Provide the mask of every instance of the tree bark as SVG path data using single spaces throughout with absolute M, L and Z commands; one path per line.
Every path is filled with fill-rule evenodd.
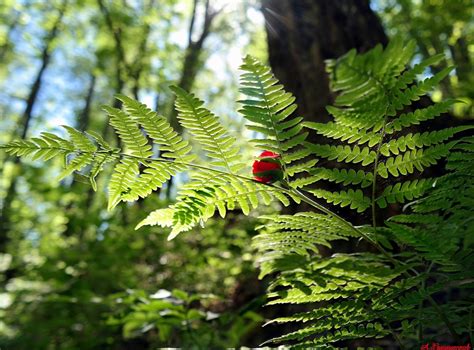
M 380 21 L 371 9 L 368 0 L 355 0 L 351 1 L 341 0 L 263 0 L 262 9 L 265 18 L 270 64 L 275 75 L 287 89 L 295 95 L 298 106 L 297 114 L 308 120 L 322 122 L 328 121 L 329 117 L 324 107 L 334 101 L 329 88 L 329 82 L 325 67 L 324 60 L 338 57 L 353 48 L 363 52 L 370 49 L 379 43 L 386 44 L 387 39 Z

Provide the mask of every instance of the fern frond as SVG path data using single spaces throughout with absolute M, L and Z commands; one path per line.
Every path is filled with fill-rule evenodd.
M 159 145 L 161 157 L 175 159 L 181 163 L 189 163 L 195 159 L 196 155 L 190 155 L 189 153 L 192 149 L 188 141 L 184 141 L 180 135 L 174 130 L 164 117 L 160 116 L 155 112 L 150 109 L 144 104 L 123 95 L 118 95 L 117 98 L 122 101 L 126 112 L 139 124 L 141 125 L 148 136 Z
M 370 198 L 366 197 L 361 190 L 356 190 L 350 189 L 347 191 L 333 192 L 325 190 L 319 189 L 310 189 L 307 191 L 314 195 L 318 198 L 323 198 L 329 203 L 343 207 L 349 206 L 351 209 L 355 209 L 358 212 L 362 212 L 366 210 L 371 206 L 371 202 Z
M 439 102 L 431 106 L 421 109 L 416 109 L 415 111 L 408 113 L 404 113 L 399 116 L 388 123 L 385 128 L 385 132 L 388 134 L 394 133 L 412 125 L 419 125 L 421 122 L 433 119 L 448 111 L 457 100 L 449 99 L 444 101 Z
M 455 265 L 450 259 L 452 252 L 455 252 L 458 246 L 458 243 L 456 239 L 444 240 L 433 239 L 430 231 L 421 230 L 420 228 L 415 229 L 406 225 L 391 222 L 387 222 L 388 226 L 399 241 L 415 248 L 418 253 L 422 255 L 426 259 L 438 263 L 445 266 Z
M 437 215 L 431 214 L 433 215 L 423 214 L 401 214 L 390 218 L 389 220 L 401 223 L 410 224 L 431 224 L 429 223 L 436 224 L 438 223 L 443 219 Z
M 424 60 L 417 64 L 412 68 L 406 70 L 397 80 L 395 87 L 395 89 L 401 90 L 406 88 L 410 85 L 416 80 L 418 76 L 424 73 L 427 68 L 438 63 L 445 58 L 443 54 L 438 54 L 430 57 Z
M 46 161 L 59 155 L 64 156 L 75 151 L 75 149 L 72 143 L 53 134 L 44 132 L 38 137 L 27 140 L 15 140 L 0 146 L 3 149 L 9 154 L 24 157 L 30 157 L 34 160 L 39 160 L 41 159 Z
M 222 167 L 233 173 L 241 169 L 243 165 L 238 162 L 240 159 L 240 149 L 235 146 L 235 138 L 229 135 L 219 121 L 217 117 L 204 107 L 204 102 L 197 98 L 193 95 L 176 86 L 172 86 L 171 89 L 176 95 L 176 108 L 178 112 L 178 118 L 183 127 L 189 131 L 202 146 L 205 151 L 207 151 L 207 156 L 213 159 L 211 165 Z
M 112 176 L 109 182 L 108 193 L 109 200 L 108 203 L 108 210 L 112 210 L 122 199 L 126 195 L 130 195 L 132 186 L 133 186 L 139 173 L 139 163 L 137 159 L 131 158 L 122 158 L 118 164 L 114 168 Z
M 413 173 L 416 170 L 422 172 L 425 167 L 436 164 L 438 160 L 446 156 L 454 143 L 447 144 L 440 144 L 424 149 L 416 149 L 406 152 L 395 157 L 388 157 L 385 162 L 378 163 L 377 172 L 382 178 L 388 178 L 389 174 L 396 177 L 400 175 L 405 175 Z
M 304 122 L 303 125 L 308 128 L 315 130 L 320 134 L 327 137 L 343 141 L 347 141 L 349 144 L 357 142 L 358 145 L 361 145 L 367 142 L 369 147 L 372 147 L 380 142 L 381 135 L 371 132 L 361 133 L 359 129 L 337 123 L 330 122 L 326 123 Z
M 254 237 L 253 246 L 261 252 L 262 256 L 260 263 L 262 264 L 260 278 L 275 271 L 275 260 L 281 261 L 286 256 L 290 256 L 296 254 L 308 257 L 311 252 L 319 252 L 318 245 L 322 245 L 330 247 L 330 241 L 344 239 L 354 236 L 354 231 L 338 222 L 334 220 L 328 215 L 309 212 L 303 212 L 293 215 L 276 215 L 262 216 L 261 219 L 265 220 L 266 224 L 258 229 L 265 229 L 265 231 Z
M 381 154 L 388 157 L 391 153 L 397 155 L 401 152 L 404 152 L 408 149 L 414 150 L 414 149 L 441 143 L 451 138 L 457 133 L 474 128 L 474 126 L 459 126 L 430 132 L 418 133 L 414 134 L 410 133 L 397 139 L 394 139 L 382 145 L 380 149 Z
M 339 146 L 325 145 L 315 144 L 309 143 L 305 143 L 305 146 L 314 154 L 320 157 L 325 158 L 329 160 L 335 160 L 339 162 L 343 161 L 347 163 L 361 163 L 362 166 L 366 166 L 373 163 L 376 158 L 376 152 L 371 150 L 367 147 L 363 147 L 355 146 L 354 147 L 338 145 Z
M 308 172 L 308 169 L 312 169 L 318 162 L 318 159 L 311 159 L 304 162 L 297 163 L 286 167 L 286 173 L 291 177 L 297 174 L 305 172 Z
M 112 162 L 116 161 L 117 157 L 116 155 L 109 153 L 96 153 L 93 160 L 91 169 L 89 175 L 89 180 L 94 191 L 97 191 L 97 184 L 95 179 L 104 168 L 104 165 L 110 162 Z
M 316 334 L 320 334 L 320 337 L 308 342 L 296 344 L 297 345 L 291 348 L 310 348 L 316 345 L 325 345 L 347 339 L 360 338 L 381 338 L 390 332 L 384 329 L 380 323 L 359 323 L 360 321 L 356 317 L 352 318 L 347 318 L 343 323 L 344 319 L 336 319 L 319 321 L 317 325 L 300 329 L 300 330 L 290 333 L 280 337 L 274 338 L 266 343 L 279 343 L 294 340 L 300 341 Z M 338 321 L 346 325 L 338 329 L 334 329 L 333 325 Z M 332 330 L 334 332 L 327 332 Z
M 353 185 L 360 185 L 362 189 L 371 185 L 373 180 L 373 174 L 359 170 L 357 171 L 353 169 L 340 169 L 336 168 L 332 169 L 324 168 L 314 168 L 310 172 L 314 177 L 336 183 L 340 183 L 345 186 L 352 184 Z
M 431 77 L 426 79 L 421 82 L 414 85 L 402 91 L 400 90 L 396 92 L 393 99 L 391 103 L 396 110 L 400 110 L 405 106 L 410 105 L 413 101 L 417 101 L 420 97 L 433 90 L 439 83 L 442 80 L 451 73 L 454 69 L 454 67 L 447 67 L 442 70 Z
M 75 148 L 83 152 L 94 152 L 98 149 L 97 148 L 91 140 L 83 133 L 71 127 L 67 126 L 63 126 L 69 134 L 71 142 L 74 144 Z
M 369 118 L 361 118 L 359 112 L 349 108 L 340 108 L 333 106 L 326 106 L 326 110 L 334 117 L 336 123 L 342 127 L 350 128 L 356 130 L 360 130 L 361 133 L 373 132 L 377 132 L 382 129 L 384 125 L 384 121 L 377 118 L 373 116 Z
M 323 318 L 331 317 L 344 316 L 349 317 L 354 316 L 356 317 L 363 314 L 367 314 L 366 312 L 364 303 L 360 300 L 343 300 L 343 301 L 324 307 L 320 307 L 316 309 L 310 311 L 298 313 L 285 317 L 279 317 L 269 321 L 264 326 L 274 323 L 280 323 L 299 322 L 306 323 L 316 321 Z
M 299 178 L 289 182 L 290 187 L 297 189 L 310 185 L 322 180 L 325 180 L 336 183 L 341 183 L 345 186 L 352 184 L 353 185 L 360 185 L 361 188 L 365 188 L 371 185 L 373 180 L 373 174 L 371 173 L 360 170 L 348 169 L 340 169 L 336 168 L 332 169 L 320 167 L 322 168 L 313 168 L 310 171 L 311 176 Z
M 415 44 L 412 40 L 407 45 L 403 45 L 401 40 L 392 40 L 385 50 L 379 45 L 365 54 L 357 55 L 354 49 L 337 60 L 329 60 L 327 66 L 328 71 L 331 77 L 331 83 L 334 90 L 341 91 L 335 102 L 335 106 L 346 106 L 354 119 L 364 119 L 373 126 L 378 125 L 382 122 L 386 114 L 393 115 L 393 110 L 391 106 L 391 90 L 396 83 L 396 79 L 405 68 L 406 63 L 413 54 L 415 49 Z
M 435 181 L 432 179 L 417 179 L 417 180 L 402 182 L 404 183 L 397 183 L 393 185 L 386 187 L 379 197 L 375 200 L 380 208 L 386 208 L 388 204 L 399 203 L 403 203 L 408 200 L 412 200 L 421 196 L 425 193 L 426 189 L 430 188 Z
M 151 149 L 151 146 L 137 124 L 131 116 L 119 109 L 107 106 L 102 107 L 108 114 L 110 118 L 110 123 L 116 131 L 125 148 L 125 151 L 129 151 L 131 155 L 142 158 L 149 158 L 153 153 Z
M 282 85 L 279 85 L 277 80 L 272 74 L 269 68 L 259 62 L 254 57 L 247 56 L 241 68 L 244 72 L 241 76 L 241 92 L 249 97 L 248 99 L 240 101 L 242 108 L 238 111 L 251 123 L 247 126 L 251 130 L 257 131 L 267 137 L 264 139 L 257 139 L 251 140 L 254 144 L 262 149 L 272 151 L 281 155 L 283 162 L 290 162 L 286 155 L 305 140 L 308 134 L 307 132 L 301 132 L 302 128 L 302 117 L 294 118 L 289 118 L 297 107 L 294 103 L 295 99 L 291 94 L 284 91 Z
M 182 187 L 178 195 L 177 204 L 165 209 L 158 209 L 158 211 L 152 213 L 140 223 L 138 224 L 137 228 L 146 225 L 158 225 L 166 227 L 170 221 L 173 222 L 173 229 L 168 239 L 171 239 L 181 232 L 188 231 L 199 223 L 204 223 L 218 211 L 221 217 L 225 217 L 227 211 L 236 209 L 237 206 L 247 215 L 252 208 L 256 208 L 261 203 L 268 205 L 273 199 L 277 200 L 285 206 L 289 205 L 290 201 L 287 195 L 275 188 L 269 188 L 263 184 L 252 181 L 240 179 L 229 174 L 221 173 L 217 175 L 212 171 L 201 170 L 192 174 L 192 181 Z M 161 214 L 166 209 L 166 215 Z
M 149 109 L 146 105 L 122 95 L 116 97 L 123 102 L 124 110 L 127 116 L 126 119 L 131 119 L 140 126 L 159 148 L 161 157 L 176 161 L 174 162 L 163 159 L 162 161 L 158 160 L 147 161 L 145 156 L 137 159 L 144 168 L 140 176 L 135 178 L 135 181 L 129 183 L 127 191 L 120 190 L 121 193 L 120 200 L 127 201 L 134 201 L 140 198 L 144 198 L 161 186 L 173 176 L 181 172 L 185 171 L 196 156 L 189 154 L 191 147 L 188 142 L 183 140 L 173 129 L 165 118 L 160 116 L 155 112 Z

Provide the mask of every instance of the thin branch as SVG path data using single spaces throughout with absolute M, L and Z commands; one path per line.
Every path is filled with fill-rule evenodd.
M 192 35 L 194 31 L 194 27 L 196 14 L 197 7 L 199 0 L 194 0 L 193 4 L 193 8 L 189 26 L 188 35 L 188 47 L 190 47 L 191 46 L 193 42 L 192 39 Z

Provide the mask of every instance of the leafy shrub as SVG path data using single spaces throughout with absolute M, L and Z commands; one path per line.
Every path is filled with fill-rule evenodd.
M 443 101 L 424 108 L 417 108 L 412 104 L 434 88 L 453 68 L 448 68 L 420 82 L 417 78 L 444 56 L 436 55 L 409 68 L 415 45 L 394 41 L 384 49 L 380 46 L 360 56 L 354 50 L 327 65 L 334 91 L 339 93 L 334 105 L 327 108 L 335 119 L 328 123 L 308 122 L 292 115 L 296 109 L 293 96 L 284 90 L 267 67 L 251 57 L 246 57 L 242 66 L 241 92 L 248 97 L 241 101 L 241 113 L 248 122 L 247 129 L 258 132 L 258 137 L 249 141 L 258 149 L 279 154 L 283 179 L 275 184 L 258 182 L 250 177 L 250 164 L 242 162 L 235 138 L 204 105 L 196 96 L 174 86 L 179 122 L 200 145 L 203 151 L 200 158 L 191 145 L 173 130 L 166 119 L 140 103 L 125 96 L 117 96 L 123 103 L 123 110 L 105 107 L 122 146 L 116 149 L 95 132 L 82 133 L 67 126 L 68 140 L 46 132 L 36 138 L 14 141 L 1 147 L 10 153 L 45 160 L 60 156 L 66 159 L 62 178 L 76 171 L 88 172 L 92 187 L 96 187 L 95 179 L 106 163 L 115 163 L 108 189 L 110 210 L 122 201 L 134 201 L 148 196 L 178 173 L 189 172 L 190 181 L 180 187 L 175 205 L 152 212 L 136 226 L 157 225 L 171 228 L 170 239 L 214 216 L 217 210 L 221 217 L 238 206 L 246 215 L 251 209 L 274 200 L 286 205 L 304 202 L 315 210 L 288 215 L 263 216 L 264 224 L 253 242 L 260 255 L 261 277 L 271 276 L 272 280 L 268 294 L 268 304 L 302 304 L 303 311 L 271 319 L 270 324 L 293 323 L 296 330 L 270 340 L 273 344 L 282 343 L 302 348 L 310 346 L 329 348 L 353 339 L 393 337 L 400 344 L 411 346 L 431 338 L 449 338 L 459 343 L 472 331 L 473 243 L 472 203 L 474 196 L 473 172 L 474 136 L 452 139 L 458 133 L 467 134 L 470 125 L 420 133 L 413 130 L 415 126 L 437 117 L 448 110 L 456 100 Z M 366 211 L 371 217 L 370 224 L 355 225 L 337 214 L 334 206 L 349 207 L 363 221 Z M 420 174 L 441 160 L 447 160 L 447 174 L 437 178 L 421 178 Z M 337 253 L 339 241 L 354 243 L 365 240 L 371 248 L 351 253 Z M 402 215 L 390 216 L 395 205 L 415 200 Z M 319 144 L 307 141 L 312 130 L 332 141 Z M 329 190 L 328 183 L 343 185 L 343 190 Z M 332 249 L 333 255 L 323 254 L 322 247 Z

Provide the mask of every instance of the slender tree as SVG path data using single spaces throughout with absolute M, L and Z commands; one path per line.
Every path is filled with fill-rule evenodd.
M 203 45 L 210 34 L 212 24 L 219 12 L 219 11 L 211 8 L 210 1 L 206 0 L 204 5 L 205 9 L 203 14 L 202 27 L 199 29 L 196 28 L 196 22 L 197 8 L 199 5 L 199 0 L 194 0 L 192 12 L 190 20 L 187 38 L 188 38 L 186 50 L 178 85 L 179 86 L 188 91 L 192 90 L 198 71 L 202 64 Z M 177 132 L 182 132 L 182 127 L 177 118 L 177 113 L 173 107 L 170 117 L 170 123 Z M 193 38 L 197 36 L 197 40 Z
M 65 13 L 68 5 L 68 0 L 63 0 L 57 11 L 57 16 L 51 28 L 44 39 L 44 43 L 41 52 L 41 63 L 27 97 L 24 111 L 19 121 L 17 130 L 14 136 L 18 136 L 24 139 L 27 135 L 35 106 L 37 101 L 38 95 L 42 85 L 42 80 L 47 68 L 50 64 L 54 43 L 59 34 L 63 19 Z M 8 237 L 8 232 L 10 228 L 11 210 L 12 203 L 16 195 L 17 176 L 13 176 L 7 189 L 0 213 L 0 252 L 4 252 Z M 20 160 L 16 158 L 13 160 L 15 167 L 14 173 L 17 172 L 17 166 Z
M 196 34 L 197 30 L 195 25 L 196 21 L 197 8 L 199 4 L 199 0 L 194 0 L 192 12 L 189 24 L 187 46 L 178 86 L 179 86 L 187 91 L 191 91 L 195 81 L 199 69 L 202 65 L 202 61 L 203 47 L 206 40 L 211 32 L 211 25 L 220 11 L 212 9 L 210 5 L 210 1 L 206 0 L 201 31 L 197 39 L 192 38 L 198 34 Z M 184 130 L 178 121 L 176 108 L 171 108 L 171 110 L 169 118 L 171 126 L 180 133 Z M 171 194 L 172 184 L 173 179 L 172 178 L 167 182 L 166 193 L 167 198 L 170 198 Z

